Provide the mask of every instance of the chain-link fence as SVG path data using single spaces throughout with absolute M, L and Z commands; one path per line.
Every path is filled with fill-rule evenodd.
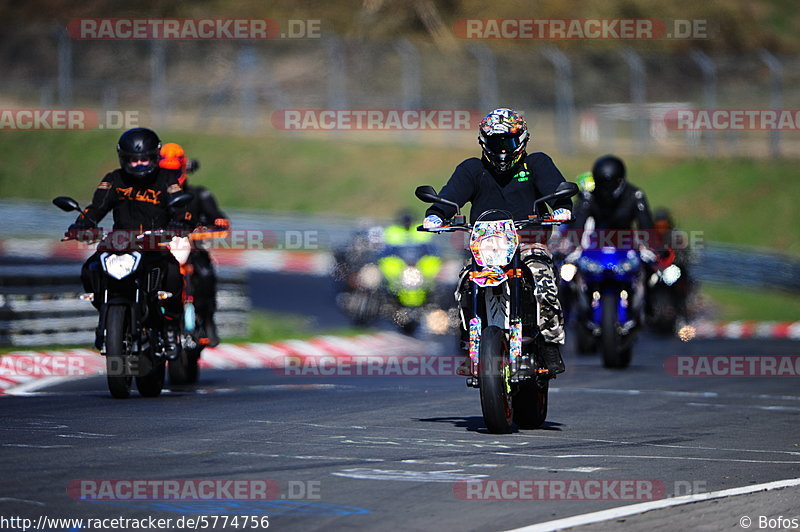
M 540 148 L 561 153 L 612 151 L 625 154 L 800 156 L 800 131 L 754 131 L 717 127 L 712 132 L 678 128 L 666 118 L 679 109 L 794 109 L 795 127 L 800 119 L 800 57 L 774 56 L 766 51 L 737 55 L 708 55 L 696 49 L 678 53 L 644 51 L 633 46 L 568 52 L 552 44 L 494 48 L 481 41 L 462 41 L 457 49 L 444 52 L 431 43 L 400 39 L 387 41 L 343 39 L 328 31 L 319 39 L 282 39 L 266 41 L 73 40 L 62 27 L 27 26 L 23 29 L 6 28 L 0 66 L 4 73 L 2 96 L 4 108 L 89 108 L 101 115 L 133 110 L 140 125 L 224 131 L 252 134 L 335 135 L 371 140 L 474 143 L 474 131 L 447 132 L 435 131 L 372 134 L 364 131 L 286 131 L 276 128 L 271 118 L 276 111 L 288 109 L 461 109 L 483 112 L 501 105 L 525 110 Z

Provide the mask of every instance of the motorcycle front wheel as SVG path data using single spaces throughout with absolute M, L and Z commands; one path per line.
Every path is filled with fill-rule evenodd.
M 512 412 L 510 396 L 506 386 L 506 370 L 508 366 L 508 345 L 505 332 L 497 326 L 489 326 L 483 332 L 481 337 L 479 355 L 480 399 L 484 421 L 489 432 L 496 435 L 511 432 Z
M 651 323 L 654 330 L 661 334 L 670 335 L 675 332 L 678 315 L 677 308 L 670 293 L 666 287 L 657 286 L 651 293 L 651 302 L 652 314 Z
M 609 368 L 619 369 L 627 367 L 630 361 L 630 350 L 626 354 L 621 348 L 621 339 L 617 329 L 618 318 L 617 314 L 618 296 L 615 294 L 603 294 L 601 301 L 602 314 L 601 333 L 601 345 L 604 367 Z
M 106 318 L 105 344 L 106 348 L 106 368 L 108 389 L 113 397 L 121 399 L 130 397 L 132 377 L 127 364 L 130 347 L 130 325 L 126 306 L 115 306 L 108 307 Z

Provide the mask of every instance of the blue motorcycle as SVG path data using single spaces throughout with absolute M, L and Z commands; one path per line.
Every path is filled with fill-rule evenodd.
M 576 297 L 576 307 L 575 312 L 578 350 L 582 352 L 593 352 L 599 348 L 602 354 L 604 366 L 608 368 L 626 368 L 631 361 L 632 347 L 642 319 L 644 298 L 643 269 L 641 257 L 636 250 L 611 247 L 603 247 L 599 249 L 584 249 L 574 264 L 574 277 Z

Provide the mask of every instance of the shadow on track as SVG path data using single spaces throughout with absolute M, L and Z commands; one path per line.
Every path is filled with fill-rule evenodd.
M 468 417 L 446 417 L 424 418 L 417 418 L 416 421 L 424 422 L 443 423 L 448 423 L 457 428 L 464 428 L 468 431 L 484 434 L 489 434 L 484 422 L 483 417 L 479 416 L 472 416 Z M 562 424 L 547 421 L 538 428 L 533 430 L 538 430 L 561 431 Z M 519 432 L 518 429 L 513 432 Z

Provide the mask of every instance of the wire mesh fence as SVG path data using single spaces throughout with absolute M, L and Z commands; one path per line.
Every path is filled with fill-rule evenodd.
M 445 53 L 433 43 L 406 40 L 345 39 L 329 32 L 319 39 L 282 39 L 267 41 L 74 40 L 60 27 L 30 25 L 23 28 L 6 28 L 3 38 L 7 44 L 0 56 L 4 77 L 1 94 L 4 108 L 89 108 L 98 114 L 100 127 L 137 125 L 118 118 L 128 112 L 142 126 L 225 131 L 248 134 L 329 135 L 369 140 L 437 143 L 474 142 L 474 131 L 382 131 L 380 135 L 347 127 L 315 128 L 291 131 L 275 126 L 274 114 L 287 109 L 465 109 L 479 115 L 498 105 L 524 110 L 542 149 L 563 153 L 613 151 L 623 154 L 651 154 L 729 156 L 800 156 L 800 82 L 800 58 L 760 52 L 734 55 L 710 55 L 695 49 L 668 53 L 628 47 L 579 50 L 561 48 L 552 44 L 495 48 L 483 42 L 466 42 Z M 681 109 L 760 110 L 785 109 L 792 120 L 771 131 L 750 127 L 682 128 L 664 118 Z

